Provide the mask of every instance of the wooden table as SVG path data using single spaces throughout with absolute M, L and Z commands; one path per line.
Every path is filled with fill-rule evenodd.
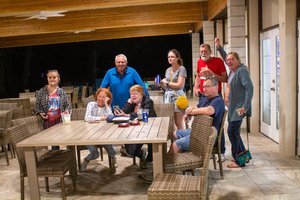
M 27 168 L 29 188 L 30 188 L 30 195 L 32 200 L 40 199 L 39 186 L 36 168 L 36 162 L 35 158 L 34 147 L 41 146 L 49 146 L 64 145 L 68 146 L 87 145 L 120 144 L 128 144 L 153 143 L 153 170 L 154 178 L 158 173 L 163 172 L 163 146 L 167 144 L 167 139 L 169 123 L 169 117 L 157 117 L 155 118 L 150 118 L 148 123 L 141 122 L 141 125 L 124 128 L 119 128 L 117 124 L 109 123 L 102 121 L 99 123 L 90 123 L 82 121 L 73 121 L 69 124 L 58 124 L 35 135 L 17 144 L 18 147 L 25 147 L 25 156 Z

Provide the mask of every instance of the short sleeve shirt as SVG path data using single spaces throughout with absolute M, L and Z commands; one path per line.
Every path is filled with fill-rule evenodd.
M 212 72 L 218 75 L 222 75 L 222 73 L 226 72 L 226 69 L 223 60 L 220 58 L 215 57 L 211 57 L 211 59 L 206 62 L 204 61 L 200 58 L 198 61 L 197 74 L 199 75 L 201 68 L 203 68 L 207 66 Z M 203 93 L 203 86 L 204 80 L 200 79 L 200 92 Z M 219 94 L 222 90 L 222 86 L 220 81 L 218 84 L 218 88 Z
M 187 72 L 184 66 L 180 66 L 175 72 L 172 71 L 172 67 L 170 67 L 166 70 L 165 77 L 168 82 L 172 82 L 177 83 L 180 76 L 181 76 L 185 78 L 187 78 Z M 167 87 L 169 88 L 166 88 L 167 91 L 173 90 L 174 89 Z M 179 89 L 184 89 L 182 88 L 181 88 Z

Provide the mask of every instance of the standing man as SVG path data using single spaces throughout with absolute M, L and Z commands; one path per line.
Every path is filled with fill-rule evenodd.
M 211 49 L 210 45 L 204 43 L 200 45 L 200 59 L 198 60 L 197 73 L 194 86 L 194 95 L 198 96 L 199 98 L 203 96 L 203 84 L 206 77 L 212 76 L 216 78 L 219 83 L 218 84 L 218 90 L 219 94 L 221 94 L 222 88 L 221 82 L 227 82 L 227 74 L 226 69 L 224 63 L 221 58 L 215 57 L 211 57 Z
M 144 89 L 146 96 L 149 96 L 148 92 L 144 85 L 144 83 L 136 70 L 129 66 L 127 66 L 127 58 L 124 54 L 120 54 L 115 57 L 115 63 L 116 67 L 112 68 L 113 69 L 108 70 L 104 77 L 102 82 L 100 88 L 109 88 L 113 95 L 112 106 L 118 105 L 121 108 L 123 108 L 125 104 L 130 97 L 130 91 L 129 93 L 131 86 L 132 86 L 136 84 L 141 85 Z
M 211 49 L 210 45 L 204 43 L 200 45 L 200 59 L 198 60 L 197 73 L 195 80 L 194 89 L 194 95 L 199 97 L 200 98 L 204 96 L 203 93 L 203 85 L 205 78 L 210 76 L 215 77 L 218 82 L 218 93 L 222 96 L 221 94 L 222 90 L 222 86 L 221 82 L 227 82 L 228 77 L 226 69 L 224 63 L 222 59 L 217 57 L 211 57 Z M 221 152 L 222 162 L 226 160 L 225 157 L 225 150 L 226 152 L 225 144 L 225 140 L 224 131 L 222 131 L 221 146 Z
M 236 159 L 238 154 L 246 150 L 245 149 L 241 136 L 240 138 L 240 129 L 242 121 L 245 116 L 251 116 L 251 103 L 253 95 L 253 86 L 247 67 L 243 64 L 242 64 L 238 53 L 234 52 L 229 52 L 226 58 L 226 63 L 230 69 L 234 74 L 230 83 L 230 89 L 228 105 L 228 123 L 229 121 L 228 130 L 228 135 L 232 146 L 231 148 L 233 160 L 232 163 L 228 164 L 227 167 L 230 168 L 244 167 L 246 165 L 238 163 Z

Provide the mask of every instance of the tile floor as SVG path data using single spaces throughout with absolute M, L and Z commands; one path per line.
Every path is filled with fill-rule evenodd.
M 250 134 L 251 151 L 253 158 L 245 168 L 239 169 L 228 169 L 226 166 L 231 158 L 230 155 L 230 143 L 227 138 L 226 146 L 227 146 L 226 160 L 224 163 L 224 179 L 220 179 L 220 175 L 218 170 L 213 170 L 213 166 L 211 161 L 210 184 L 210 200 L 237 200 L 241 199 L 246 200 L 295 200 L 300 199 L 300 161 L 297 157 L 283 158 L 278 153 L 278 145 L 261 134 Z M 118 167 L 114 174 L 108 168 L 107 156 L 104 157 L 104 161 L 96 160 L 92 162 L 88 165 L 88 172 L 77 175 L 77 192 L 73 194 L 71 178 L 65 178 L 67 195 L 67 199 L 79 200 L 83 200 L 87 199 L 92 200 L 96 199 L 109 200 L 147 200 L 147 189 L 149 186 L 141 181 L 138 177 L 138 175 L 146 172 L 139 169 L 139 167 L 132 165 L 132 159 L 117 155 Z M 11 165 L 7 167 L 3 153 L 0 153 L 0 199 L 5 200 L 11 200 L 20 199 L 19 171 L 18 164 L 16 159 L 10 159 Z M 42 199 L 61 199 L 60 186 L 59 178 L 50 178 L 50 193 L 45 192 L 44 179 L 40 177 L 40 189 Z M 28 184 L 26 179 L 25 184 L 25 199 L 30 199 Z M 245 139 L 245 131 L 241 134 Z

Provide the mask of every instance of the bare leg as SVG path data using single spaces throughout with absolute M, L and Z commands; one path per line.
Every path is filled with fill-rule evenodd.
M 184 116 L 184 112 L 175 112 L 175 116 L 174 114 L 175 120 L 175 124 L 178 130 L 179 129 L 185 129 Z

